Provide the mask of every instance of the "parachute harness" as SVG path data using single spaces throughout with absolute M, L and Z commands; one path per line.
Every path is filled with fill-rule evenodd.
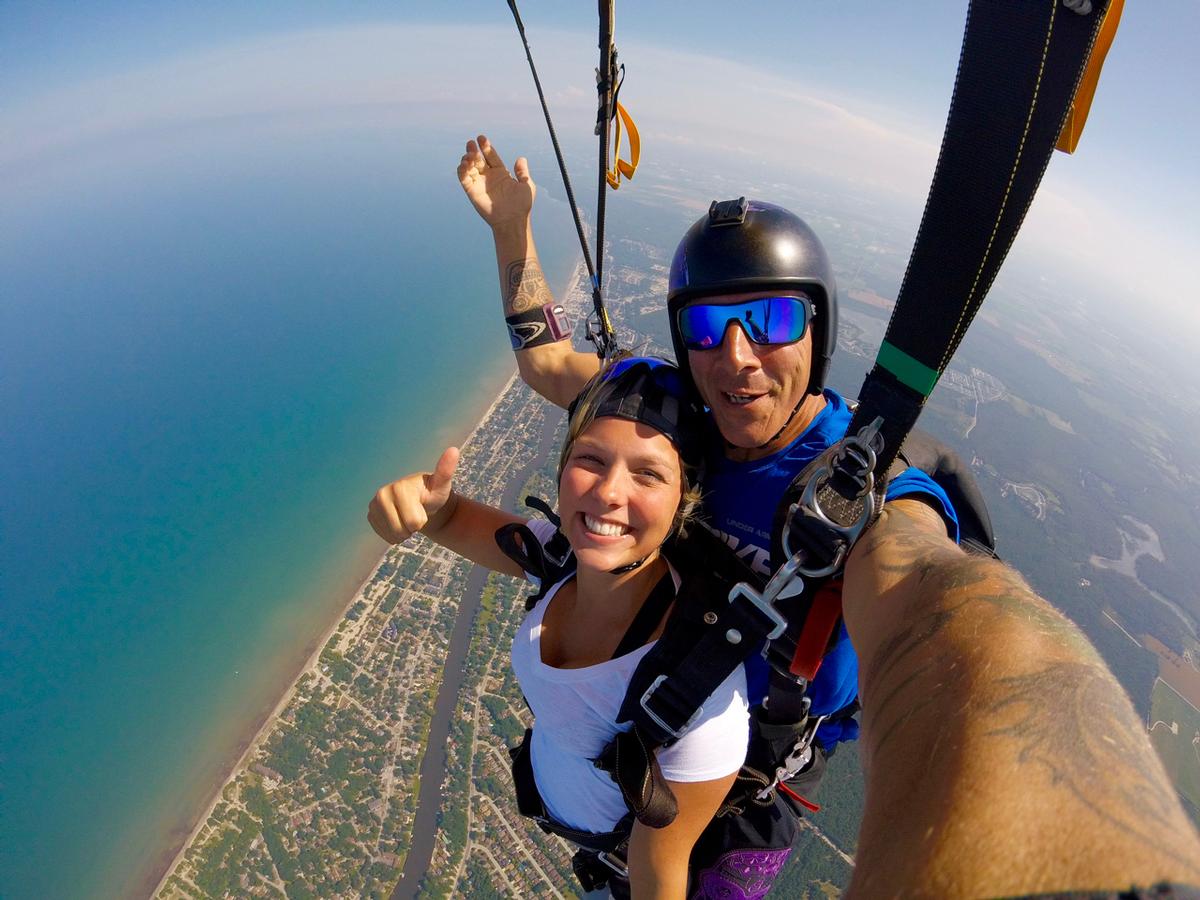
M 588 340 L 594 344 L 601 361 L 610 360 L 619 350 L 615 331 L 604 302 L 602 288 L 606 199 L 607 188 L 618 189 L 621 177 L 632 179 L 640 159 L 640 135 L 629 113 L 617 98 L 624 79 L 624 66 L 618 64 L 616 47 L 613 43 L 614 0 L 599 0 L 600 26 L 599 34 L 600 64 L 596 71 L 598 106 L 595 133 L 599 138 L 599 173 L 597 193 L 596 238 L 595 262 L 589 247 L 568 173 L 524 28 L 515 0 L 508 0 L 526 54 L 555 154 L 590 280 L 593 310 L 585 325 Z M 630 160 L 620 159 L 622 126 L 628 135 Z M 609 127 L 615 128 L 613 165 L 609 167 Z
M 1060 133 L 1107 3 L 1095 0 L 1092 17 L 1072 7 L 1064 17 L 1055 2 L 1017 7 L 997 0 L 972 0 L 954 94 L 940 157 L 913 255 L 875 368 L 868 377 L 846 437 L 812 462 L 790 485 L 776 514 L 772 543 L 774 576 L 762 587 L 749 579 L 725 588 L 722 607 L 685 657 L 648 674 L 644 689 L 628 694 L 619 719 L 635 722 L 634 732 L 619 734 L 612 749 L 627 759 L 642 746 L 650 748 L 642 769 L 625 774 L 610 765 L 638 819 L 650 825 L 666 817 L 652 795 L 639 805 L 635 788 L 654 780 L 653 751 L 683 735 L 720 677 L 731 648 L 764 646 L 771 673 L 768 699 L 757 727 L 767 746 L 765 763 L 746 761 L 762 778 L 727 805 L 761 802 L 815 762 L 818 726 L 853 714 L 855 705 L 824 720 L 810 714 L 811 702 L 803 690 L 816 674 L 841 618 L 840 573 L 853 546 L 881 513 L 887 479 L 905 466 L 899 451 L 920 411 L 983 300 L 1017 232 Z M 948 264 L 946 246 L 962 249 Z M 703 589 L 712 592 L 720 582 L 714 578 Z
M 777 511 L 772 540 L 774 574 L 765 585 L 717 536 L 700 527 L 664 550 L 683 579 L 668 628 L 636 668 L 617 720 L 634 726 L 619 734 L 595 763 L 615 778 L 631 811 L 617 829 L 631 827 L 633 819 L 660 828 L 675 819 L 675 802 L 654 758 L 656 750 L 677 740 L 698 717 L 709 694 L 760 643 L 771 670 L 769 699 L 755 722 L 761 759 L 748 759 L 718 815 L 769 803 L 777 789 L 810 808 L 786 783 L 818 764 L 818 727 L 855 714 L 857 702 L 828 716 L 814 716 L 803 689 L 816 673 L 842 614 L 839 574 L 853 546 L 881 512 L 886 481 L 902 462 L 901 447 L 988 291 L 1025 216 L 1057 140 L 1068 130 L 1076 137 L 1087 105 L 1075 106 L 1080 83 L 1105 17 L 1119 15 L 1121 0 L 1062 0 L 1037 4 L 1016 5 L 1000 0 L 971 0 L 946 132 L 918 235 L 880 353 L 864 384 L 847 436 L 808 465 L 789 486 Z M 602 173 L 598 217 L 598 256 L 602 253 L 604 187 L 607 180 L 607 135 L 619 70 L 611 38 L 611 2 L 601 1 L 601 67 L 598 78 Z M 551 133 L 592 281 L 597 328 L 588 334 L 603 359 L 616 345 L 552 127 Z M 601 840 L 590 845 L 602 868 L 621 871 L 606 860 L 613 849 Z M 524 39 L 514 0 L 508 0 Z
M 773 530 L 773 562 L 779 567 L 758 599 L 788 622 L 783 635 L 768 642 L 763 654 L 772 667 L 767 715 L 777 723 L 793 718 L 806 724 L 763 796 L 804 765 L 814 739 L 805 698 L 798 707 L 789 680 L 802 685 L 814 677 L 841 617 L 841 591 L 826 589 L 842 569 L 854 543 L 879 516 L 887 480 L 902 468 L 900 449 L 982 303 L 1018 231 L 1065 125 L 1070 123 L 1079 84 L 1109 9 L 1106 0 L 1063 0 L 1064 16 L 1056 2 L 1020 6 L 989 0 L 971 0 L 957 78 L 941 150 L 918 235 L 875 366 L 866 379 L 846 437 L 803 470 L 784 494 Z

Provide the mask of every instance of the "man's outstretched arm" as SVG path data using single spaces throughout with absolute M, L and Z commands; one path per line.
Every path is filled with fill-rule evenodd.
M 492 228 L 500 280 L 504 317 L 513 326 L 514 318 L 530 320 L 515 324 L 518 334 L 537 332 L 538 312 L 553 307 L 555 301 L 539 262 L 531 227 L 531 213 L 536 190 L 525 158 L 518 158 L 511 174 L 486 136 L 480 135 L 476 141 L 469 141 L 458 168 L 459 179 L 468 198 L 483 220 Z M 569 336 L 539 343 L 540 336 L 529 345 L 514 351 L 522 380 L 544 397 L 564 408 L 579 394 L 588 379 L 598 371 L 599 363 L 595 355 L 574 350 Z
M 895 501 L 856 547 L 846 568 L 844 617 L 860 658 L 866 805 L 851 890 L 853 895 L 982 897 L 1080 889 L 1116 889 L 1168 880 L 1200 885 L 1200 844 L 1125 692 L 1079 630 L 1032 590 L 1015 570 L 996 561 L 967 555 L 947 540 L 941 518 L 919 501 Z

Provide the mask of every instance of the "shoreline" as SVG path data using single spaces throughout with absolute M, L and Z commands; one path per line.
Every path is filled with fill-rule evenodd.
M 337 614 L 311 643 L 306 643 L 301 661 L 282 669 L 286 678 L 281 689 L 270 694 L 278 698 L 265 712 L 247 720 L 246 727 L 239 731 L 232 762 L 218 766 L 218 772 L 198 794 L 204 798 L 197 814 L 188 817 L 183 826 L 164 828 L 164 846 L 147 854 L 148 862 L 129 874 L 123 887 L 122 896 L 155 897 L 180 864 L 183 856 L 212 814 L 226 786 L 241 772 L 248 757 L 266 736 L 267 732 L 294 694 L 296 686 L 302 675 L 311 668 L 347 611 L 370 582 L 386 558 L 387 548 L 375 558 L 365 575 L 361 574 L 368 545 L 377 543 L 373 536 L 365 536 L 355 553 L 353 570 L 330 576 L 334 584 L 347 583 L 355 585 L 344 603 L 337 607 Z M 464 450 L 520 375 L 511 356 L 506 365 L 480 373 L 478 397 L 487 398 L 471 406 L 452 422 L 446 422 L 434 430 L 443 447 L 454 443 Z M 577 321 L 584 321 L 588 313 L 586 292 L 577 289 L 585 274 L 585 263 L 580 259 L 572 268 L 560 296 L 565 306 L 578 302 Z M 455 440 L 465 433 L 461 441 Z
M 377 556 L 366 548 L 370 545 L 378 546 L 378 538 L 364 536 L 354 555 L 353 573 L 343 572 L 331 577 L 329 581 L 346 583 L 349 577 L 355 586 L 332 619 L 313 640 L 305 644 L 300 665 L 285 667 L 287 681 L 276 695 L 277 700 L 266 712 L 249 720 L 245 729 L 240 731 L 233 761 L 219 767 L 219 775 L 212 779 L 202 793 L 205 799 L 199 813 L 187 821 L 185 828 L 169 828 L 164 835 L 169 844 L 147 856 L 151 861 L 130 875 L 126 885 L 131 896 L 155 897 L 177 868 L 185 853 L 209 819 L 220 800 L 226 786 L 242 771 L 249 756 L 257 748 L 294 694 L 299 680 L 315 663 L 347 611 L 370 583 L 387 556 L 387 547 Z M 474 440 L 480 426 L 492 413 L 502 397 L 510 390 L 518 375 L 514 364 L 506 367 L 507 374 L 497 390 L 488 393 L 481 388 L 479 396 L 488 397 L 486 403 L 475 404 L 457 422 L 448 423 L 436 430 L 438 434 L 452 439 L 466 432 L 458 446 L 465 448 Z M 369 551 L 373 561 L 364 576 L 362 560 Z M 481 375 L 481 381 L 495 383 L 491 372 Z M 474 414 L 465 426 L 461 424 L 468 414 Z

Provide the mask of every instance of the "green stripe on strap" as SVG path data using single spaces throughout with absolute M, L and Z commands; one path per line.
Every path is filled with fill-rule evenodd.
M 895 375 L 903 384 L 927 397 L 931 393 L 939 378 L 939 373 L 885 340 L 881 346 L 877 358 L 876 363 Z

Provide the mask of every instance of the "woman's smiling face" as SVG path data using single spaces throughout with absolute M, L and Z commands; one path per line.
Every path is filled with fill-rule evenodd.
M 606 572 L 645 558 L 657 550 L 670 533 L 682 498 L 683 482 L 678 452 L 667 436 L 644 424 L 614 417 L 602 417 L 592 422 L 575 440 L 563 468 L 559 486 L 559 508 L 563 530 L 574 551 L 580 567 Z

